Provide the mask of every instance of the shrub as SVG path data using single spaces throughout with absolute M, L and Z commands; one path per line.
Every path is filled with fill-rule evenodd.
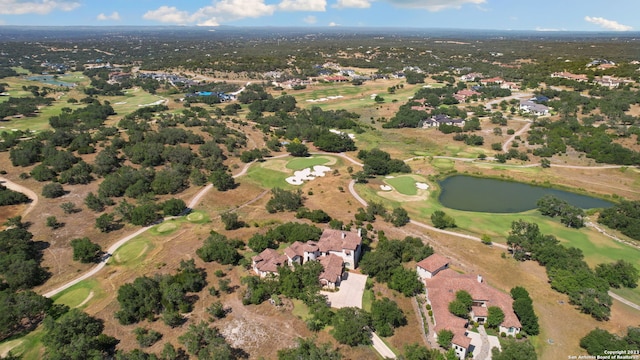
M 65 192 L 62 186 L 58 183 L 49 183 L 44 186 L 42 190 L 42 195 L 46 198 L 55 198 L 63 196 Z

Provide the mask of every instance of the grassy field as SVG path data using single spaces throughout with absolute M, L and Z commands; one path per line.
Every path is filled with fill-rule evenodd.
M 210 221 L 209 215 L 206 213 L 202 211 L 193 211 L 184 218 L 191 223 L 200 224 L 206 223 Z
M 138 237 L 128 242 L 117 250 L 113 254 L 108 263 L 109 264 L 124 266 L 131 266 L 139 263 L 153 247 L 152 241 L 146 236 L 138 236 Z
M 292 299 L 293 307 L 292 314 L 297 317 L 304 321 L 306 321 L 312 317 L 310 310 L 306 304 L 301 300 L 296 299 Z
M 41 360 L 43 357 L 43 347 L 41 342 L 44 332 L 41 325 L 39 328 L 18 339 L 10 340 L 0 344 L 0 355 L 10 350 L 13 355 L 17 355 L 24 360 Z
M 412 176 L 399 176 L 391 178 L 385 178 L 383 181 L 393 187 L 395 190 L 402 194 L 411 196 L 417 194 L 416 179 Z
M 286 189 L 290 189 L 294 187 L 285 181 L 285 180 L 290 174 L 264 167 L 263 164 L 258 164 L 253 166 L 248 170 L 247 175 L 239 180 L 240 183 L 247 181 L 255 184 L 263 188 L 273 188 L 277 187 Z
M 324 157 L 310 157 L 306 158 L 296 158 L 289 161 L 286 166 L 288 169 L 295 170 L 301 170 L 306 168 L 310 168 L 316 165 L 322 165 L 328 163 L 330 160 Z
M 97 280 L 93 279 L 87 279 L 69 288 L 53 297 L 54 302 L 58 304 L 63 304 L 68 306 L 71 308 L 85 308 L 91 300 L 96 300 L 104 297 L 105 293 L 101 288 Z

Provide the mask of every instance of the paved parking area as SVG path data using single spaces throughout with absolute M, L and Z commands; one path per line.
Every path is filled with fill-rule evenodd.
M 334 308 L 353 307 L 362 308 L 362 299 L 366 283 L 367 275 L 364 275 L 347 272 L 346 275 L 347 275 L 346 279 L 342 280 L 340 286 L 339 291 L 333 292 L 322 291 L 321 294 L 326 295 L 332 307 Z

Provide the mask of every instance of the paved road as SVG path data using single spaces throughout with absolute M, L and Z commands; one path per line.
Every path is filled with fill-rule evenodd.
M 0 176 L 0 183 L 9 189 L 15 191 L 20 192 L 27 196 L 31 201 L 28 206 L 22 214 L 23 218 L 25 216 L 35 208 L 38 203 L 38 198 L 37 194 L 33 191 L 19 184 L 15 183 L 10 180 Z
M 608 294 L 614 299 L 619 301 L 624 304 L 633 308 L 639 311 L 640 311 L 640 305 L 634 303 L 616 294 L 611 291 L 608 291 Z
M 372 344 L 374 348 L 383 358 L 388 359 L 396 359 L 396 355 L 393 352 L 379 337 L 375 332 L 372 332 Z

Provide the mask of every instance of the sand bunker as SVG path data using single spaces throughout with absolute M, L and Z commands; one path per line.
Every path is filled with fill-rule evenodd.
M 325 176 L 325 173 L 331 170 L 329 167 L 322 165 L 317 165 L 313 167 L 313 171 L 311 168 L 306 168 L 302 170 L 296 171 L 295 170 L 294 175 L 285 179 L 286 182 L 293 185 L 302 185 L 305 181 L 309 181 L 314 179 L 317 177 L 321 177 Z
M 329 131 L 332 133 L 340 135 L 347 135 L 351 140 L 355 139 L 355 135 L 351 133 L 348 134 L 335 129 L 330 129 Z
M 165 99 L 161 99 L 159 100 L 149 104 L 141 104 L 137 106 L 140 107 L 145 107 L 159 105 L 163 104 L 169 101 Z
M 415 183 L 417 184 L 415 184 L 418 189 L 427 190 L 429 187 L 429 185 L 425 183 L 417 182 Z
M 308 99 L 305 101 L 310 102 L 323 102 L 336 99 L 343 98 L 342 94 L 337 96 L 332 96 L 324 97 L 317 99 Z
M 391 186 L 387 185 L 380 185 L 380 189 L 384 191 L 391 191 L 393 188 Z

